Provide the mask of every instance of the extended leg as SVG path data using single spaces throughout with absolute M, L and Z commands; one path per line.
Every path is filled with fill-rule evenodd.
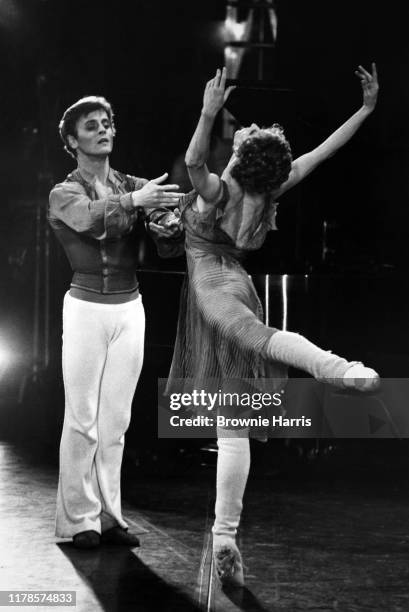
M 375 389 L 379 383 L 379 378 L 376 372 L 358 362 L 350 362 L 318 347 L 299 334 L 279 330 L 262 324 L 259 315 L 259 303 L 253 287 L 244 273 L 235 269 L 235 273 L 230 275 L 227 269 L 219 282 L 220 288 L 213 279 L 214 286 L 195 286 L 200 309 L 206 321 L 216 333 L 217 342 L 225 340 L 237 347 L 235 358 L 236 362 L 244 356 L 246 361 L 251 354 L 261 355 L 263 359 L 274 361 L 299 368 L 311 374 L 318 379 L 342 387 L 352 387 L 364 391 Z M 228 281 L 229 291 L 225 290 L 226 278 Z M 209 359 L 213 354 L 209 353 Z
M 269 358 L 303 370 L 313 375 L 316 379 L 342 387 L 350 387 L 365 391 L 376 389 L 379 383 L 379 377 L 375 371 L 365 367 L 360 362 L 350 362 L 328 351 L 324 351 L 301 335 L 292 332 L 282 331 L 277 331 L 269 340 L 266 346 L 266 353 Z

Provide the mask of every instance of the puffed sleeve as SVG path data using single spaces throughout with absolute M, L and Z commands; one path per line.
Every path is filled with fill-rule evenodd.
M 92 200 L 88 197 L 83 186 L 79 183 L 67 181 L 56 185 L 51 191 L 49 199 L 49 220 L 52 226 L 58 227 L 60 221 L 75 231 L 99 239 L 114 237 L 122 235 L 130 230 L 137 218 L 137 212 L 133 206 L 131 193 L 119 194 L 113 194 L 100 199 Z

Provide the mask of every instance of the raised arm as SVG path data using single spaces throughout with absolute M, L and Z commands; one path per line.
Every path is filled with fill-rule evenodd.
M 217 115 L 230 93 L 235 87 L 225 87 L 226 81 L 226 70 L 224 67 L 222 71 L 218 69 L 214 78 L 207 82 L 205 89 L 203 100 L 203 105 L 199 121 L 185 156 L 185 160 L 190 178 L 193 186 L 206 203 L 211 204 L 216 202 L 220 194 L 221 188 L 221 182 L 219 177 L 215 174 L 209 172 L 206 163 L 209 153 L 211 132 Z
M 293 161 L 292 168 L 288 179 L 280 188 L 276 196 L 280 195 L 300 182 L 318 166 L 324 161 L 335 154 L 338 150 L 350 140 L 365 120 L 373 111 L 376 105 L 377 97 L 379 88 L 376 67 L 374 63 L 372 65 L 372 75 L 368 72 L 360 65 L 355 73 L 360 78 L 363 92 L 363 106 L 354 114 L 339 128 L 333 133 L 322 143 L 312 151 L 299 157 Z

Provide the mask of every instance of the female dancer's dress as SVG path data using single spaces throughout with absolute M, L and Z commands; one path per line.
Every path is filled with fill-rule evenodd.
M 235 198 L 233 213 L 230 217 L 232 201 L 229 191 L 233 191 L 223 180 L 223 195 L 218 204 L 204 213 L 198 212 L 195 206 L 198 194 L 194 191 L 183 197 L 179 207 L 186 234 L 186 248 L 188 272 L 182 289 L 176 341 L 167 390 L 172 388 L 174 379 L 189 379 L 195 388 L 196 381 L 212 379 L 218 381 L 266 378 L 277 379 L 277 389 L 287 377 L 287 367 L 280 363 L 267 360 L 266 346 L 270 338 L 277 330 L 262 324 L 263 311 L 253 283 L 241 264 L 246 251 L 259 249 L 264 241 L 268 230 L 276 228 L 274 220 L 277 205 L 266 201 L 260 220 L 248 237 L 244 249 L 238 249 L 230 235 L 223 228 L 226 224 L 226 207 L 229 203 L 229 220 L 240 224 L 244 198 Z

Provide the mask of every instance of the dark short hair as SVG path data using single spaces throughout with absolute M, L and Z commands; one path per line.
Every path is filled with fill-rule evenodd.
M 264 193 L 269 194 L 275 191 L 280 185 L 286 181 L 291 171 L 292 157 L 290 146 L 284 135 L 283 129 L 275 123 L 271 128 L 264 129 L 258 133 L 249 137 L 242 142 L 236 151 L 237 159 L 231 170 L 232 177 L 236 180 L 243 190 L 249 193 Z
M 59 134 L 64 144 L 64 148 L 72 157 L 76 158 L 76 151 L 70 147 L 68 139 L 69 135 L 76 137 L 77 133 L 76 128 L 78 120 L 83 116 L 85 116 L 94 111 L 99 110 L 105 111 L 111 123 L 114 132 L 115 134 L 114 119 L 114 114 L 111 105 L 104 97 L 98 96 L 87 96 L 82 98 L 68 108 L 65 111 L 59 125 Z

